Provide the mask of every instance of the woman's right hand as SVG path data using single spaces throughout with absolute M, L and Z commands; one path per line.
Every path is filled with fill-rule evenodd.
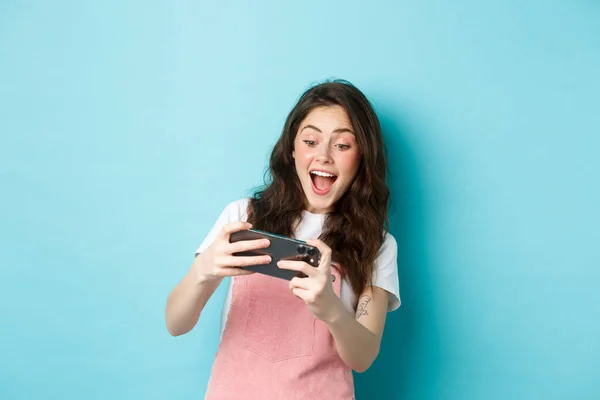
M 198 282 L 206 282 L 218 280 L 224 277 L 253 274 L 255 272 L 246 270 L 239 267 L 267 264 L 271 262 L 271 256 L 234 256 L 233 253 L 265 248 L 270 245 L 269 239 L 264 239 L 241 241 L 234 243 L 229 242 L 231 234 L 238 231 L 249 229 L 253 226 L 249 223 L 240 221 L 227 224 L 222 229 L 212 244 L 201 254 L 197 256 L 192 266 L 195 269 Z

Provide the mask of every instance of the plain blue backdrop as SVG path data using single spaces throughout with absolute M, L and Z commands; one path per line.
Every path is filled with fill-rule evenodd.
M 391 232 L 397 237 L 403 306 L 389 316 L 380 356 L 368 372 L 356 376 L 358 399 L 600 399 L 600 252 L 599 248 L 600 160 L 600 2 L 592 0 L 468 1 L 199 1 L 1 1 L 0 9 L 0 399 L 202 399 L 218 339 L 219 316 L 224 286 L 212 297 L 195 331 L 172 339 L 164 327 L 164 307 L 168 293 L 189 268 L 193 254 L 223 207 L 261 183 L 268 153 L 297 97 L 312 83 L 332 77 L 349 79 L 365 92 L 381 117 L 389 152 L 392 196 Z

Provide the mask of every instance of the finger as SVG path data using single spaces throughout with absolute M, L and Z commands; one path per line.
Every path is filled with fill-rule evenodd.
M 240 267 L 258 265 L 263 265 L 271 263 L 271 257 L 267 255 L 261 256 L 235 256 L 226 256 L 223 261 L 223 265 L 234 267 Z
M 294 288 L 298 288 L 306 290 L 310 290 L 310 283 L 309 278 L 305 278 L 295 277 L 290 280 L 289 286 L 290 290 L 293 290 Z
M 221 230 L 221 234 L 223 237 L 228 239 L 231 234 L 231 233 L 247 229 L 249 229 L 253 226 L 251 224 L 243 221 L 236 221 L 238 222 L 234 222 L 224 225 L 222 229 Z
M 309 296 L 310 291 L 300 288 L 296 287 L 292 289 L 291 290 L 292 294 L 297 297 L 304 301 L 306 303 Z
M 330 271 L 331 265 L 331 257 L 332 253 L 331 248 L 322 241 L 318 239 L 309 239 L 306 243 L 317 248 L 320 252 L 321 256 L 319 264 L 319 268 L 323 268 Z
M 304 273 L 307 277 L 313 277 L 317 275 L 316 268 L 310 265 L 303 261 L 298 261 L 282 260 L 277 263 L 279 268 L 289 270 L 296 271 Z
M 254 240 L 246 240 L 233 243 L 230 243 L 228 253 L 230 254 L 247 251 L 259 249 L 266 248 L 270 246 L 270 241 L 267 239 L 258 239 Z
M 232 276 L 236 276 L 249 275 L 256 273 L 253 271 L 247 270 L 242 268 L 232 267 L 224 267 L 220 269 L 222 277 Z

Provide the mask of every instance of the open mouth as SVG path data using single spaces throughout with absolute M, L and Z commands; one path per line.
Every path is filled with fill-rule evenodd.
M 323 195 L 327 194 L 337 179 L 337 175 L 328 172 L 322 171 L 314 170 L 310 171 L 310 175 L 314 192 L 319 195 Z

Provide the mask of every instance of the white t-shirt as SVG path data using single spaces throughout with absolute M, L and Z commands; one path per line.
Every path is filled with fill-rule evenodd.
M 388 311 L 396 310 L 401 304 L 400 298 L 397 262 L 397 244 L 392 234 L 386 233 L 384 241 L 379 251 L 372 279 L 373 285 L 386 290 L 389 294 Z M 222 227 L 228 223 L 247 220 L 248 198 L 235 201 L 227 205 L 202 243 L 195 253 L 197 255 L 203 252 L 212 244 Z M 299 240 L 318 238 L 322 231 L 322 227 L 326 214 L 314 214 L 303 210 L 303 218 L 296 230 L 294 237 Z M 343 278 L 340 290 L 340 298 L 345 307 L 351 312 L 355 313 L 357 305 L 357 298 L 353 291 L 350 282 Z M 235 278 L 230 280 L 221 317 L 221 334 L 224 329 L 231 303 L 232 289 Z

